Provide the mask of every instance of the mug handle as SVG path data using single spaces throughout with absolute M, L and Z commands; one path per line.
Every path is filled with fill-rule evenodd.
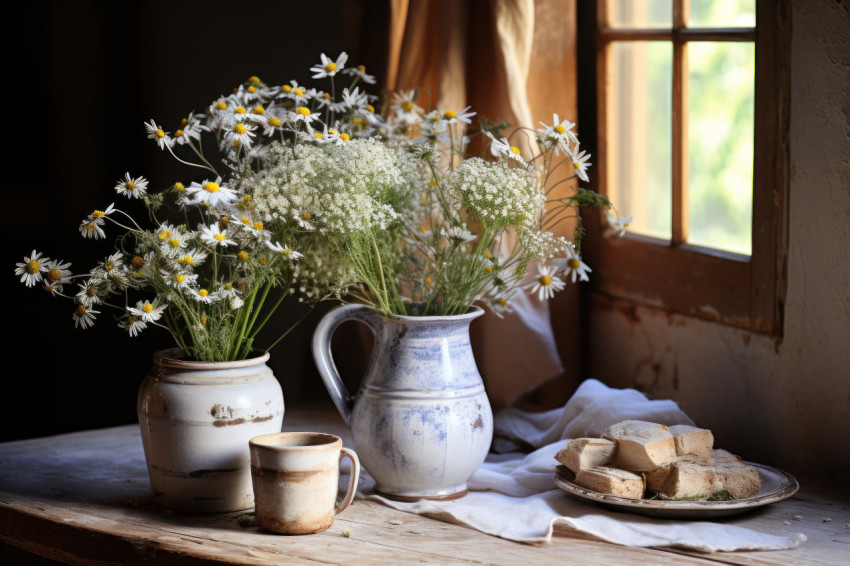
M 353 399 L 341 379 L 335 364 L 330 350 L 332 337 L 337 328 L 343 323 L 350 320 L 355 320 L 366 324 L 374 334 L 375 330 L 370 317 L 365 316 L 371 312 L 371 308 L 361 304 L 348 304 L 333 309 L 324 316 L 317 326 L 312 339 L 312 352 L 318 371 L 327 390 L 344 421 L 348 425 L 353 406 Z
M 352 450 L 342 447 L 340 454 L 339 462 L 342 462 L 343 457 L 347 456 L 351 460 L 352 466 L 349 476 L 350 477 L 346 494 L 341 501 L 336 504 L 335 509 L 335 515 L 340 513 L 349 506 L 355 496 L 360 474 L 360 463 L 356 453 Z

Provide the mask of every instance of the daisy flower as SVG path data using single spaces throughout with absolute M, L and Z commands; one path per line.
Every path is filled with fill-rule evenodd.
M 524 165 L 527 163 L 522 156 L 519 148 L 511 145 L 508 140 L 503 136 L 499 141 L 489 132 L 484 132 L 491 140 L 490 150 L 492 155 L 499 158 L 506 157 L 518 161 Z
M 83 284 L 79 284 L 80 291 L 75 295 L 75 300 L 87 308 L 91 308 L 93 305 L 102 304 L 101 295 L 105 294 L 105 288 L 101 281 L 100 281 L 93 278 L 88 280 Z
M 42 273 L 49 271 L 46 265 L 49 260 L 48 258 L 42 258 L 42 253 L 33 250 L 30 257 L 24 257 L 24 263 L 16 263 L 15 275 L 21 275 L 21 280 L 27 287 L 31 287 L 42 281 Z
M 127 314 L 118 324 L 119 328 L 125 329 L 131 337 L 135 337 L 142 331 L 147 328 L 147 324 L 141 317 Z
M 148 136 L 147 134 L 148 139 L 154 139 L 161 149 L 170 148 L 175 144 L 174 140 L 163 130 L 161 126 L 157 125 L 153 119 L 148 123 L 144 123 Z
M 224 140 L 233 144 L 237 143 L 247 149 L 250 149 L 252 143 L 252 139 L 255 135 L 254 131 L 257 126 L 241 123 L 237 123 L 225 130 Z
M 469 112 L 471 106 L 468 106 L 459 113 L 453 110 L 447 110 L 442 113 L 441 120 L 444 124 L 452 124 L 458 122 L 462 122 L 466 124 L 471 124 L 471 117 L 477 114 L 474 112 Z
M 216 300 L 232 299 L 238 297 L 239 291 L 234 287 L 232 283 L 227 283 L 220 286 L 218 290 L 216 290 L 214 294 L 215 294 L 217 298 Z
M 475 241 L 478 237 L 462 226 L 453 226 L 449 228 L 441 228 L 441 235 L 447 239 L 461 244 Z
M 274 251 L 283 255 L 289 259 L 300 259 L 304 255 L 292 249 L 287 245 L 283 245 L 278 242 L 272 243 L 270 241 L 266 241 L 266 246 L 273 251 Z
M 145 322 L 155 322 L 160 319 L 168 304 L 158 304 L 158 300 L 151 304 L 149 300 L 138 301 L 135 307 L 128 307 L 127 309 L 130 315 L 138 317 Z
M 556 267 L 552 266 L 538 265 L 538 277 L 532 282 L 525 285 L 525 289 L 530 289 L 532 293 L 538 293 L 538 299 L 541 301 L 554 297 L 554 293 L 561 290 L 565 287 L 565 282 L 555 275 Z
M 315 120 L 319 120 L 319 115 L 313 113 L 305 106 L 299 106 L 292 112 L 288 113 L 288 120 L 293 123 L 303 122 L 308 128 L 311 128 L 311 123 Z
M 363 65 L 358 65 L 358 66 L 345 69 L 343 73 L 356 77 L 368 84 L 375 84 L 376 80 L 374 76 L 366 73 L 366 67 Z
M 128 198 L 137 198 L 141 199 L 147 195 L 147 190 L 148 182 L 143 176 L 136 178 L 131 177 L 128 171 L 123 180 L 119 180 L 115 187 L 116 192 Z
M 567 248 L 566 254 L 567 252 L 565 271 L 565 277 L 567 276 L 571 277 L 571 282 L 575 283 L 577 278 L 581 281 L 589 281 L 589 277 L 587 274 L 593 270 L 583 262 L 575 251 L 571 248 Z
M 87 307 L 82 304 L 78 304 L 73 314 L 75 328 L 80 327 L 84 329 L 94 324 L 95 316 L 93 316 L 100 313 L 100 312 Z
M 310 68 L 310 71 L 314 73 L 312 77 L 313 79 L 317 79 L 335 76 L 337 72 L 341 72 L 344 67 L 344 64 L 347 62 L 348 56 L 346 52 L 342 52 L 335 61 L 332 60 L 323 53 L 321 55 L 321 63 Z
M 310 221 L 312 217 L 311 217 L 310 213 L 306 212 L 297 213 L 293 215 L 293 217 L 301 228 L 305 230 L 315 230 L 315 227 Z
M 205 242 L 215 247 L 216 246 L 226 247 L 230 245 L 236 245 L 236 242 L 228 238 L 227 231 L 221 229 L 218 223 L 208 226 L 200 225 L 198 230 L 202 232 L 201 239 Z
M 573 153 L 571 157 L 576 175 L 585 182 L 590 182 L 586 171 L 592 163 L 587 162 L 592 157 L 583 150 L 579 153 Z M 578 152 L 579 146 L 577 143 L 573 151 Z
M 96 239 L 105 238 L 105 234 L 101 227 L 105 222 L 104 218 L 109 215 L 114 211 L 114 203 L 112 203 L 103 211 L 99 210 L 95 210 L 85 219 L 82 222 L 79 229 L 83 237 Z
M 208 253 L 204 251 L 196 249 L 192 249 L 177 257 L 177 261 L 180 266 L 186 269 L 191 269 L 202 264 L 208 256 Z
M 204 180 L 203 183 L 192 182 L 186 190 L 194 197 L 193 203 L 207 203 L 211 206 L 216 206 L 220 204 L 229 204 L 237 198 L 235 191 L 226 187 L 221 184 L 221 178 L 217 177 L 215 181 Z
M 560 121 L 558 114 L 553 114 L 553 125 L 550 126 L 542 122 L 538 122 L 544 127 L 537 130 L 541 137 L 555 142 L 574 143 L 578 143 L 578 139 L 572 129 L 576 125 L 568 120 Z
M 206 289 L 202 288 L 197 290 L 194 289 L 190 290 L 190 296 L 195 300 L 202 303 L 209 304 L 213 302 L 218 300 L 219 298 L 215 293 L 211 293 Z
M 619 237 L 624 236 L 628 224 L 632 221 L 633 217 L 629 216 L 624 218 L 617 218 L 607 211 L 606 218 L 608 223 L 611 228 L 617 232 Z
M 71 271 L 67 269 L 72 263 L 64 263 L 60 260 L 50 260 L 44 263 L 47 270 L 44 276 L 44 289 L 52 294 L 62 293 L 63 285 L 70 282 Z
M 424 113 L 424 109 L 417 105 L 415 101 L 417 94 L 416 89 L 404 92 L 396 93 L 393 94 L 393 102 L 390 108 L 400 120 L 409 124 L 416 123 L 422 120 Z

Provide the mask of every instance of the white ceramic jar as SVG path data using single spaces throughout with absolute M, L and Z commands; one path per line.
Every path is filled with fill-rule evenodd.
M 249 441 L 254 436 L 280 431 L 284 412 L 283 394 L 279 383 L 265 362 L 270 358 L 268 353 L 256 358 L 229 362 L 198 362 L 184 360 L 180 349 L 158 351 L 154 356 L 154 366 L 140 387 L 137 408 L 147 465 L 156 503 L 164 508 L 191 513 L 210 513 L 229 512 L 251 508 L 254 504 L 250 470 Z

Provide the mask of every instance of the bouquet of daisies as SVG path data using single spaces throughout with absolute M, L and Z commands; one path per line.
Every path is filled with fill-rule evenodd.
M 552 199 L 552 172 L 565 162 L 586 182 L 589 155 L 580 149 L 571 122 L 558 120 L 531 133 L 534 156 L 528 160 L 494 125 L 471 126 L 475 112 L 420 108 L 416 91 L 396 93 L 376 109 L 377 99 L 359 88 L 376 80 L 361 66 L 348 68 L 345 52 L 333 60 L 323 54 L 312 78 L 327 81 L 328 91 L 291 82 L 271 87 L 255 76 L 212 102 L 204 113 L 189 113 L 172 132 L 153 120 L 145 124 L 148 138 L 196 174 L 194 179 L 173 182 L 160 192 L 149 191 L 149 180 L 127 173 L 114 188 L 122 197 L 145 202 L 149 222 L 146 228 L 115 203 L 91 213 L 78 228 L 83 238 L 103 238 L 116 229 L 116 250 L 86 273 L 72 275 L 69 264 L 34 252 L 15 268 L 23 283 L 75 301 L 74 324 L 85 329 L 107 308 L 115 313 L 119 326 L 133 336 L 151 326 L 165 327 L 190 359 L 215 361 L 247 358 L 261 329 L 289 294 L 311 304 L 326 298 L 360 301 L 387 315 L 451 315 L 465 312 L 474 303 L 483 303 L 498 314 L 511 310 L 511 299 L 521 288 L 548 300 L 570 280 L 587 280 L 590 269 L 581 259 L 578 244 L 550 231 L 565 218 L 578 218 L 577 238 L 582 234 L 578 206 L 611 206 L 607 199 L 580 187 L 572 196 Z M 488 159 L 466 155 L 471 135 L 485 135 L 489 146 Z M 536 275 L 525 277 L 533 265 Z

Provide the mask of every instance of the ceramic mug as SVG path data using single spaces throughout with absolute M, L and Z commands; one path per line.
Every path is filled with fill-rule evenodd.
M 256 436 L 249 441 L 252 478 L 257 522 L 263 527 L 274 532 L 288 534 L 309 534 L 323 531 L 331 526 L 336 515 L 345 509 L 353 501 L 360 474 L 360 462 L 355 452 L 343 447 L 340 437 L 329 434 L 305 432 L 281 432 Z M 340 464 L 345 455 L 352 463 L 347 491 L 341 501 L 337 501 L 339 486 Z

